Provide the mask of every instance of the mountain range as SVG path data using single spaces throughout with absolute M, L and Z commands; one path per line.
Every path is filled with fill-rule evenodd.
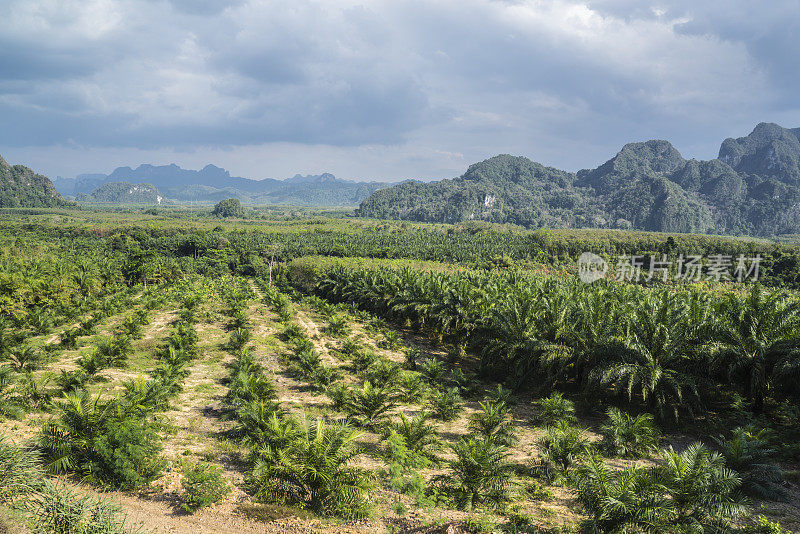
M 726 139 L 722 144 L 717 158 L 709 161 L 687 160 L 667 141 L 659 140 L 627 144 L 612 158 L 597 168 L 573 173 L 541 165 L 525 157 L 502 155 L 471 165 L 462 176 L 433 183 L 410 181 L 377 191 L 363 202 L 356 211 L 358 216 L 432 222 L 453 222 L 477 220 L 517 224 L 528 228 L 549 227 L 589 227 L 764 236 L 800 232 L 800 128 L 788 129 L 772 123 L 761 123 L 746 137 Z
M 256 180 L 233 176 L 226 170 L 210 164 L 199 170 L 186 170 L 174 164 L 161 166 L 145 164 L 135 168 L 119 167 L 109 174 L 81 174 L 74 178 L 55 178 L 54 185 L 62 194 L 84 198 L 78 195 L 90 195 L 101 186 L 111 183 L 131 183 L 146 184 L 156 188 L 165 199 L 177 201 L 212 202 L 233 197 L 250 204 L 286 204 L 320 206 L 356 206 L 375 191 L 392 184 L 377 182 L 357 182 L 340 179 L 329 173 L 302 176 L 298 174 L 285 180 L 268 179 Z

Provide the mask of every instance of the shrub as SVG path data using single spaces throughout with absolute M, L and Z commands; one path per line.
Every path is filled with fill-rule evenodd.
M 653 416 L 646 413 L 632 417 L 616 408 L 610 408 L 607 412 L 608 419 L 601 429 L 603 436 L 602 446 L 611 455 L 629 458 L 637 458 L 645 455 L 655 450 L 657 446 L 659 438 L 658 430 L 654 423 Z
M 220 467 L 201 463 L 192 464 L 184 462 L 182 483 L 184 490 L 182 509 L 192 513 L 201 508 L 206 507 L 218 502 L 230 492 L 230 487 L 224 477 Z
M 748 527 L 744 530 L 745 534 L 791 534 L 790 531 L 784 529 L 779 523 L 770 521 L 769 519 L 760 515 L 755 518 L 756 524 Z
M 226 218 L 230 217 L 241 218 L 245 216 L 245 210 L 242 206 L 240 201 L 237 197 L 228 199 L 222 200 L 215 205 L 211 213 L 217 217 Z

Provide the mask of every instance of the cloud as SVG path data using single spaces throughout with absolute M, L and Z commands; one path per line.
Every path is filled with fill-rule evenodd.
M 800 55 L 794 53 L 800 11 L 797 0 L 780 0 L 761 6 L 739 0 L 722 2 L 603 0 L 442 0 L 437 2 L 376 0 L 299 0 L 289 3 L 276 0 L 10 0 L 0 24 L 0 119 L 14 127 L 0 129 L 0 151 L 26 154 L 57 145 L 76 158 L 96 154 L 173 154 L 176 160 L 198 152 L 240 155 L 245 175 L 263 175 L 258 151 L 271 154 L 274 168 L 290 168 L 290 157 L 333 163 L 343 169 L 364 174 L 364 165 L 348 165 L 345 160 L 378 153 L 395 165 L 396 177 L 441 178 L 444 172 L 460 173 L 472 160 L 503 152 L 523 154 L 551 165 L 573 169 L 596 165 L 629 140 L 668 138 L 690 156 L 712 157 L 722 137 L 745 134 L 759 120 L 786 121 L 799 118 L 795 95 L 800 76 Z M 374 163 L 376 175 L 388 176 L 385 167 Z M 283 153 L 273 147 L 294 147 Z

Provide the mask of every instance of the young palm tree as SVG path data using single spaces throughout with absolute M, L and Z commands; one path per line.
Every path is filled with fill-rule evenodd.
M 556 392 L 547 397 L 533 402 L 538 411 L 537 418 L 537 422 L 542 425 L 549 427 L 560 421 L 574 422 L 576 420 L 574 403 L 570 400 L 565 398 L 561 392 Z
M 377 428 L 388 416 L 388 412 L 397 406 L 396 400 L 392 390 L 386 387 L 375 387 L 367 380 L 360 390 L 356 389 L 352 393 L 345 408 L 350 417 L 357 425 L 372 429 Z
M 567 421 L 561 421 L 547 428 L 545 436 L 540 440 L 541 454 L 539 469 L 547 479 L 557 484 L 563 484 L 573 479 L 573 471 L 581 459 L 591 452 L 592 446 L 582 428 L 573 426 Z
M 602 446 L 611 454 L 618 457 L 637 458 L 648 454 L 656 449 L 659 438 L 658 430 L 654 423 L 652 415 L 646 413 L 632 417 L 617 408 L 610 408 L 607 412 L 607 421 L 600 430 L 603 435 Z
M 0 417 L 20 418 L 23 414 L 24 410 L 18 403 L 13 393 L 12 387 L 16 381 L 14 375 L 9 366 L 0 366 Z
M 506 405 L 501 402 L 485 402 L 479 404 L 482 410 L 474 414 L 469 426 L 469 430 L 485 440 L 490 441 L 507 447 L 513 445 L 516 441 L 514 425 L 509 413 Z
M 498 503 L 507 500 L 514 470 L 513 466 L 508 460 L 509 453 L 506 447 L 489 440 L 473 438 L 462 438 L 451 447 L 456 458 L 448 462 L 449 473 L 439 478 L 452 493 L 456 504 L 460 508 L 470 510 L 477 504 L 489 502 Z
M 628 467 L 622 471 L 614 470 L 607 465 L 598 453 L 588 454 L 577 470 L 576 477 L 577 497 L 589 517 L 581 523 L 582 532 L 595 534 L 633 532 L 668 532 L 669 522 L 672 515 L 671 503 L 663 487 L 653 475 L 653 470 L 637 466 Z
M 457 387 L 451 387 L 439 391 L 432 397 L 430 402 L 432 411 L 435 416 L 442 421 L 451 421 L 457 418 L 460 413 L 463 409 L 463 403 Z
M 34 348 L 28 345 L 24 345 L 10 352 L 10 356 L 8 361 L 12 368 L 17 372 L 23 372 L 36 370 L 39 366 L 41 362 L 41 354 Z
M 27 497 L 38 488 L 44 478 L 44 474 L 41 465 L 41 459 L 38 453 L 21 447 L 7 440 L 6 436 L 0 434 L 0 504 L 9 505 L 20 505 L 19 500 Z
M 756 283 L 744 299 L 732 294 L 726 297 L 720 309 L 721 318 L 716 327 L 716 340 L 722 345 L 716 357 L 716 367 L 725 370 L 731 380 L 740 380 L 744 385 L 744 389 L 753 404 L 753 411 L 760 414 L 764 408 L 764 401 L 778 384 L 783 375 L 800 376 L 800 343 L 797 339 L 800 334 L 800 300 L 787 298 L 780 290 L 769 292 Z
M 244 443 L 253 446 L 260 458 L 271 458 L 299 436 L 299 428 L 297 422 L 294 418 L 283 415 L 275 402 L 262 400 L 252 400 L 242 405 L 237 411 L 236 417 L 237 423 L 235 433 L 243 438 Z
M 662 419 L 668 412 L 677 420 L 682 409 L 691 413 L 699 403 L 699 396 L 695 378 L 686 370 L 692 368 L 692 364 L 687 357 L 688 353 L 685 332 L 685 323 L 686 310 L 682 302 L 665 290 L 658 296 L 644 298 L 633 307 L 629 336 L 624 348 L 606 362 L 598 365 L 590 374 L 590 379 L 600 390 L 609 390 L 618 395 L 625 395 L 630 401 L 636 396 Z
M 784 472 L 773 460 L 776 451 L 768 447 L 766 439 L 768 432 L 764 429 L 746 428 L 738 427 L 733 430 L 731 438 L 727 439 L 720 437 L 715 439 L 726 462 L 727 466 L 737 472 L 742 481 L 742 490 L 749 495 L 762 499 L 775 500 L 786 500 L 786 492 L 780 485 L 784 478 Z
M 431 416 L 428 412 L 420 411 L 415 414 L 412 418 L 407 418 L 404 413 L 400 413 L 400 421 L 392 424 L 390 428 L 404 439 L 406 446 L 417 454 L 421 455 L 431 460 L 435 460 L 435 452 L 440 446 L 440 442 L 436 435 L 436 426 L 429 422 Z
M 725 458 L 721 455 L 710 451 L 702 444 L 694 443 L 681 453 L 674 452 L 671 448 L 663 452 L 663 465 L 659 468 L 658 479 L 666 488 L 671 500 L 673 511 L 672 524 L 690 531 L 704 532 L 704 528 L 728 528 L 730 519 L 743 514 L 747 510 L 737 492 L 741 484 L 741 479 L 734 471 L 725 467 Z
M 368 471 L 351 465 L 362 454 L 356 442 L 361 435 L 344 423 L 326 423 L 322 418 L 301 424 L 300 435 L 282 448 L 270 459 L 257 461 L 251 475 L 257 498 L 270 502 L 289 503 L 298 503 L 321 515 L 332 515 L 349 518 L 364 516 L 367 508 L 366 496 L 372 485 L 372 477 Z

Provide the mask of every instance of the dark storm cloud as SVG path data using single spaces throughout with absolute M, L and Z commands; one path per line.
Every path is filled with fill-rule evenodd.
M 598 164 L 627 141 L 656 137 L 669 139 L 692 156 L 710 157 L 724 136 L 744 133 L 761 120 L 791 121 L 799 118 L 795 96 L 800 76 L 800 59 L 793 42 L 798 32 L 800 0 L 786 0 L 767 3 L 613 0 L 494 1 L 490 0 L 393 1 L 145 0 L 11 0 L 0 24 L 0 118 L 15 128 L 0 128 L 0 148 L 63 145 L 89 151 L 94 147 L 191 151 L 286 143 L 307 146 L 308 154 L 323 153 L 321 145 L 342 147 L 358 158 L 362 147 L 385 146 L 398 160 L 397 176 L 441 177 L 441 168 L 460 170 L 473 160 L 500 152 L 517 153 L 570 169 Z

